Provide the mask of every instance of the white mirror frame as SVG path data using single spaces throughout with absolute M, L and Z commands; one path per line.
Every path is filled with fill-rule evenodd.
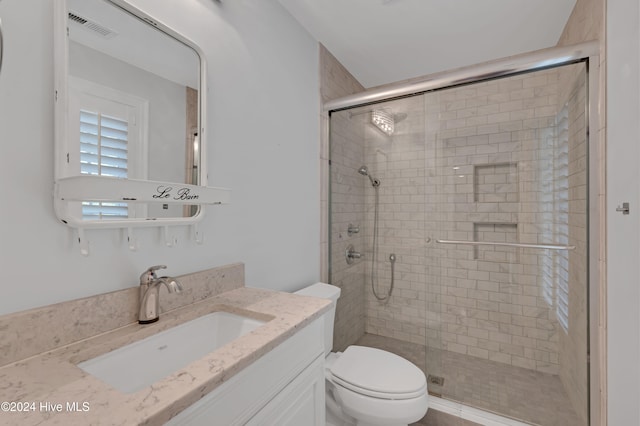
M 200 78 L 198 116 L 198 126 L 200 138 L 200 185 L 192 185 L 179 183 L 80 175 L 68 175 L 64 169 L 68 134 L 67 119 L 69 98 L 68 93 L 69 49 L 67 33 L 67 19 L 68 9 L 66 0 L 55 0 L 54 11 L 54 80 L 55 84 L 54 131 L 55 136 L 54 165 L 55 182 L 54 189 L 54 209 L 59 220 L 65 224 L 79 229 L 79 237 L 84 234 L 83 230 L 93 228 L 110 228 L 163 227 L 164 233 L 169 225 L 194 225 L 204 217 L 204 204 L 226 204 L 230 202 L 231 190 L 207 186 L 207 172 L 205 128 L 204 121 L 206 117 L 206 64 L 202 50 L 194 43 L 166 25 L 123 0 L 107 0 L 115 6 L 135 15 L 144 21 L 180 41 L 194 50 L 200 56 Z M 100 201 L 200 205 L 198 211 L 194 216 L 188 217 L 158 218 L 142 218 L 111 220 L 84 221 L 69 213 L 69 203 L 83 200 Z M 199 239 L 197 228 L 194 226 L 195 239 Z

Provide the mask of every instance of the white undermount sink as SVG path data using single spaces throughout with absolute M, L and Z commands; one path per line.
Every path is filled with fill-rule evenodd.
M 133 393 L 148 386 L 186 366 L 192 362 L 263 325 L 264 321 L 254 319 L 226 312 L 214 312 L 166 330 L 97 357 L 78 364 L 78 367 L 124 393 Z

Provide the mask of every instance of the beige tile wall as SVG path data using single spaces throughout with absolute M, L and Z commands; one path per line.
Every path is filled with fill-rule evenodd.
M 348 230 L 349 224 L 363 229 L 364 225 L 364 177 L 357 173 L 364 156 L 364 141 L 362 135 L 362 122 L 358 116 L 351 118 L 349 113 L 337 113 L 331 120 L 332 159 L 331 166 L 331 273 L 331 283 L 341 288 L 341 295 L 337 305 L 334 335 L 334 350 L 341 351 L 364 335 L 365 310 L 364 295 L 364 261 L 356 261 L 350 265 L 346 262 L 345 253 L 348 246 L 352 245 L 356 251 L 362 252 L 364 242 L 363 231 L 349 236 Z
M 381 180 L 379 191 L 379 249 L 375 287 L 380 297 L 388 294 L 391 282 L 391 264 L 388 258 L 391 253 L 396 255 L 393 293 L 390 301 L 380 302 L 374 297 L 371 287 L 371 265 L 375 191 L 368 183 L 365 187 L 366 201 L 366 246 L 365 251 L 367 266 L 365 292 L 367 303 L 367 332 L 421 344 L 425 344 L 426 320 L 427 313 L 426 306 L 425 278 L 427 265 L 431 259 L 426 256 L 425 212 L 427 195 L 434 187 L 427 189 L 425 183 L 425 110 L 422 97 L 416 97 L 378 105 L 375 107 L 385 109 L 398 117 L 395 133 L 390 137 L 381 132 L 369 123 L 365 125 L 366 153 L 365 162 L 373 175 Z
M 364 300 L 364 263 L 359 261 L 349 266 L 345 260 L 345 250 L 350 243 L 359 251 L 362 247 L 363 233 L 350 236 L 347 231 L 349 224 L 363 226 L 364 181 L 357 171 L 361 164 L 364 154 L 363 124 L 360 117 L 351 117 L 349 113 L 336 114 L 330 124 L 325 113 L 320 116 L 323 131 L 320 164 L 322 176 L 321 201 L 323 211 L 321 231 L 322 252 L 326 258 L 321 264 L 328 267 L 330 258 L 331 269 L 324 267 L 321 275 L 323 280 L 341 288 L 341 296 L 337 305 L 334 332 L 334 350 L 339 351 L 354 343 L 364 334 L 365 305 Z M 320 89 L 322 102 L 363 91 L 363 87 L 335 58 L 324 46 L 320 45 Z M 329 205 L 329 181 L 332 190 L 331 221 L 327 216 Z M 332 236 L 331 252 L 329 254 L 328 225 Z M 332 142 L 330 158 L 328 138 L 330 131 Z M 334 159 L 329 167 L 329 158 Z

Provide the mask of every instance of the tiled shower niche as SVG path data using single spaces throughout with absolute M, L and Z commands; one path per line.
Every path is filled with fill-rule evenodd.
M 509 202 L 519 202 L 518 179 L 518 166 L 514 161 L 509 163 L 503 163 L 479 165 L 474 165 L 474 201 L 482 203 Z
M 518 225 L 515 223 L 473 223 L 473 240 L 483 242 L 518 243 Z M 493 262 L 518 262 L 518 249 L 512 247 L 485 245 L 475 246 L 473 255 L 474 260 L 479 260 Z
M 505 162 L 504 163 L 478 164 L 473 166 L 473 198 L 475 203 L 488 203 L 497 204 L 496 208 L 484 208 L 476 206 L 476 210 L 515 212 L 518 208 L 517 204 L 520 200 L 518 172 L 518 162 Z M 514 243 L 519 242 L 518 233 L 518 224 L 509 222 L 473 222 L 473 241 L 483 242 Z M 478 260 L 496 262 L 518 262 L 518 250 L 512 247 L 485 245 L 473 246 L 473 259 Z M 511 203 L 509 207 L 505 203 Z

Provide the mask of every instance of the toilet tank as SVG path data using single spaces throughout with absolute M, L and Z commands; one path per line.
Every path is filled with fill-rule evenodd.
M 336 304 L 341 292 L 340 288 L 335 286 L 323 283 L 316 283 L 293 293 L 299 295 L 330 299 L 332 302 L 330 310 L 324 314 L 325 338 L 325 355 L 328 355 L 333 347 L 333 337 L 334 323 L 336 308 Z

